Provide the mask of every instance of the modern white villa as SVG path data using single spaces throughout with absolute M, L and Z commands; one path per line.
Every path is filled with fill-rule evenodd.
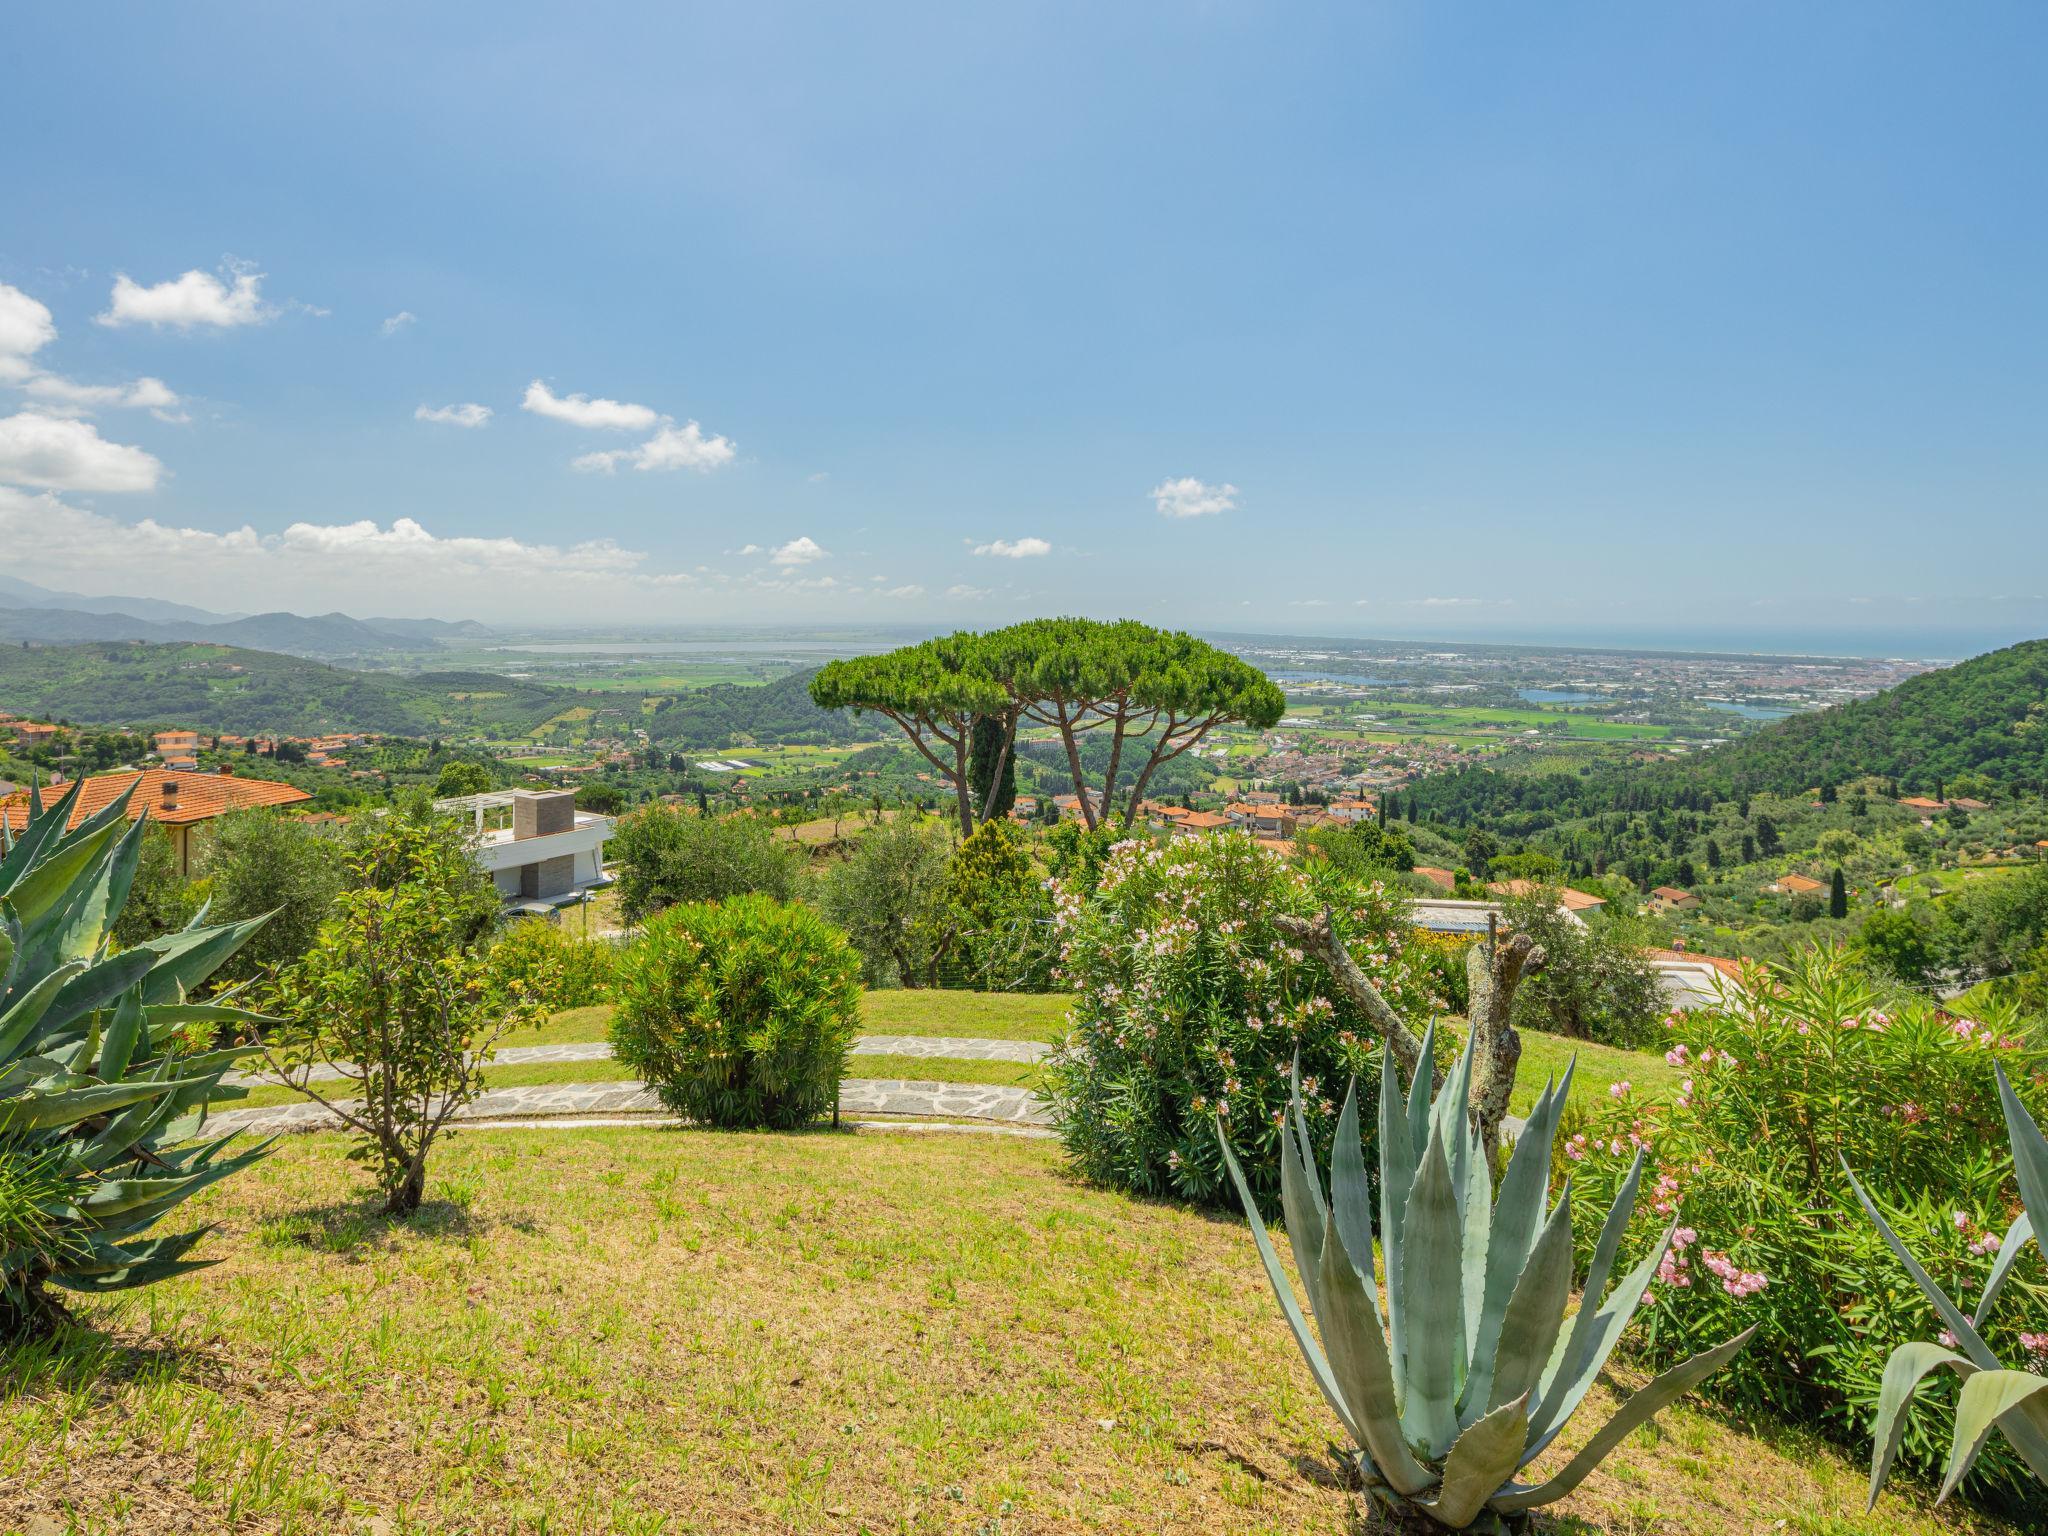
M 502 897 L 511 909 L 542 915 L 583 900 L 589 892 L 612 884 L 604 869 L 603 849 L 614 828 L 611 818 L 575 809 L 573 791 L 508 790 L 435 801 L 436 810 L 471 817 L 478 837 L 477 857 L 491 874 Z

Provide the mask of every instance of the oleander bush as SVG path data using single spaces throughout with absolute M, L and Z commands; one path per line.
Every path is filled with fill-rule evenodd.
M 833 1111 L 859 1021 L 860 959 L 845 936 L 806 906 L 751 894 L 716 903 L 674 906 L 655 917 L 621 957 L 610 1036 L 616 1057 L 648 1082 L 669 1108 L 693 1121 L 729 1128 L 792 1129 Z
M 1611 1197 L 1641 1146 L 1649 1158 L 1645 1199 L 1629 1238 L 1640 1251 L 1676 1212 L 1681 1223 L 1656 1281 L 1644 1353 L 1650 1363 L 1670 1362 L 1753 1321 L 1759 1334 L 1719 1380 L 1716 1396 L 1732 1406 L 1814 1424 L 1848 1445 L 1865 1445 L 1886 1359 L 1897 1345 L 1932 1336 L 1941 1325 L 1858 1205 L 1840 1164 L 1844 1158 L 1879 1200 L 1902 1239 L 1952 1292 L 1981 1292 L 2003 1233 L 2018 1213 L 1994 1063 L 2036 1097 L 2048 1081 L 2048 1057 L 2027 1037 L 1913 1004 L 1890 1012 L 1838 950 L 1813 950 L 1781 967 L 1756 968 L 1715 1007 L 1666 1019 L 1667 1060 L 1687 1073 L 1667 1102 L 1622 1082 L 1564 1143 L 1565 1161 L 1591 1205 Z M 2000 1352 L 2048 1366 L 2048 1341 L 2022 1332 L 2048 1318 L 2048 1273 L 2032 1250 L 2010 1277 L 2008 1304 L 1986 1338 Z M 1979 1459 L 1972 1491 L 1999 1501 L 2030 1497 L 2024 1470 L 2001 1441 Z M 1921 1475 L 1938 1475 L 1948 1448 L 1935 1414 L 1907 1425 L 1899 1463 Z M 1595 1237 L 1588 1224 L 1578 1234 L 1583 1252 Z
M 1312 917 L 1326 904 L 1351 953 L 1395 1009 L 1414 1019 L 1444 1007 L 1421 944 L 1405 919 L 1406 900 L 1382 882 L 1353 882 L 1326 868 L 1296 868 L 1244 837 L 1222 836 L 1157 844 L 1141 839 L 1119 843 L 1109 854 L 1091 896 L 1066 879 L 1054 881 L 1054 909 L 1061 950 L 1059 976 L 1076 994 L 1072 1030 L 1043 1067 L 1041 1091 L 1052 1101 L 1066 1149 L 1085 1177 L 1146 1195 L 1173 1195 L 1216 1206 L 1231 1202 L 1230 1185 L 1213 1125 L 1219 1115 L 1258 1201 L 1273 1210 L 1279 1194 L 1278 1118 L 1289 1094 L 1289 1067 L 1298 1057 L 1310 1140 L 1326 1156 L 1344 1083 L 1359 1072 L 1369 1113 L 1377 1087 L 1377 1034 L 1319 961 L 1303 953 L 1273 923 L 1277 915 Z
M 552 1012 L 612 1002 L 619 950 L 607 941 L 582 938 L 552 922 L 526 920 L 511 924 L 490 950 L 489 963 L 493 984 L 503 990 L 519 989 L 523 996 Z

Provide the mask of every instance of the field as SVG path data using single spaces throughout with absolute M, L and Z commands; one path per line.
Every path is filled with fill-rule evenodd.
M 428 1207 L 397 1226 L 372 1217 L 336 1138 L 305 1136 L 198 1201 L 218 1268 L 88 1308 L 94 1329 L 0 1356 L 0 1527 L 42 1533 L 416 1533 L 961 1532 L 1333 1533 L 1354 1530 L 1351 1501 L 1325 1449 L 1335 1428 L 1278 1319 L 1242 1222 L 1077 1185 L 1052 1144 L 976 1137 L 596 1130 L 466 1132 L 436 1155 Z M 1914 1536 L 2002 1529 L 1891 1497 L 1866 1521 L 1860 1468 L 1797 1436 L 1758 1437 L 1690 1406 L 1637 1434 L 1543 1529 L 1559 1532 Z M 1559 1460 L 1631 1378 L 1619 1371 L 1544 1463 Z

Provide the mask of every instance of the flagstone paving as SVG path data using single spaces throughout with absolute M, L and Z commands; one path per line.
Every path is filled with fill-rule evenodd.
M 872 1035 L 859 1037 L 850 1050 L 852 1055 L 881 1054 L 918 1058 L 1033 1063 L 1047 1055 L 1052 1047 L 1041 1042 L 979 1038 Z M 613 1050 L 607 1041 L 504 1047 L 495 1052 L 494 1061 L 501 1065 L 609 1060 Z M 227 1074 L 223 1081 L 232 1086 L 252 1086 L 280 1081 L 275 1075 L 260 1070 Z M 344 1074 L 332 1066 L 316 1066 L 309 1071 L 307 1081 L 319 1082 L 342 1080 Z

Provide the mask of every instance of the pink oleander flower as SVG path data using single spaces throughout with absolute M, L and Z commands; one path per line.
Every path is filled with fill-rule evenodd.
M 1688 1048 L 1684 1043 L 1680 1043 L 1665 1053 L 1665 1059 L 1669 1065 L 1676 1067 L 1683 1067 L 1687 1063 Z
M 1969 1217 L 1960 1210 L 1955 1210 L 1952 1216 L 1954 1227 L 1959 1231 L 1967 1231 L 1969 1224 Z
M 1937 1336 L 1938 1341 L 1946 1348 L 1953 1350 L 1958 1347 L 1959 1341 L 1955 1335 L 1948 1329 L 1942 1329 Z
M 1610 1085 L 1609 1092 L 1611 1098 L 1618 1100 L 1626 1096 L 1631 1090 L 1631 1083 L 1626 1080 L 1621 1080 Z

